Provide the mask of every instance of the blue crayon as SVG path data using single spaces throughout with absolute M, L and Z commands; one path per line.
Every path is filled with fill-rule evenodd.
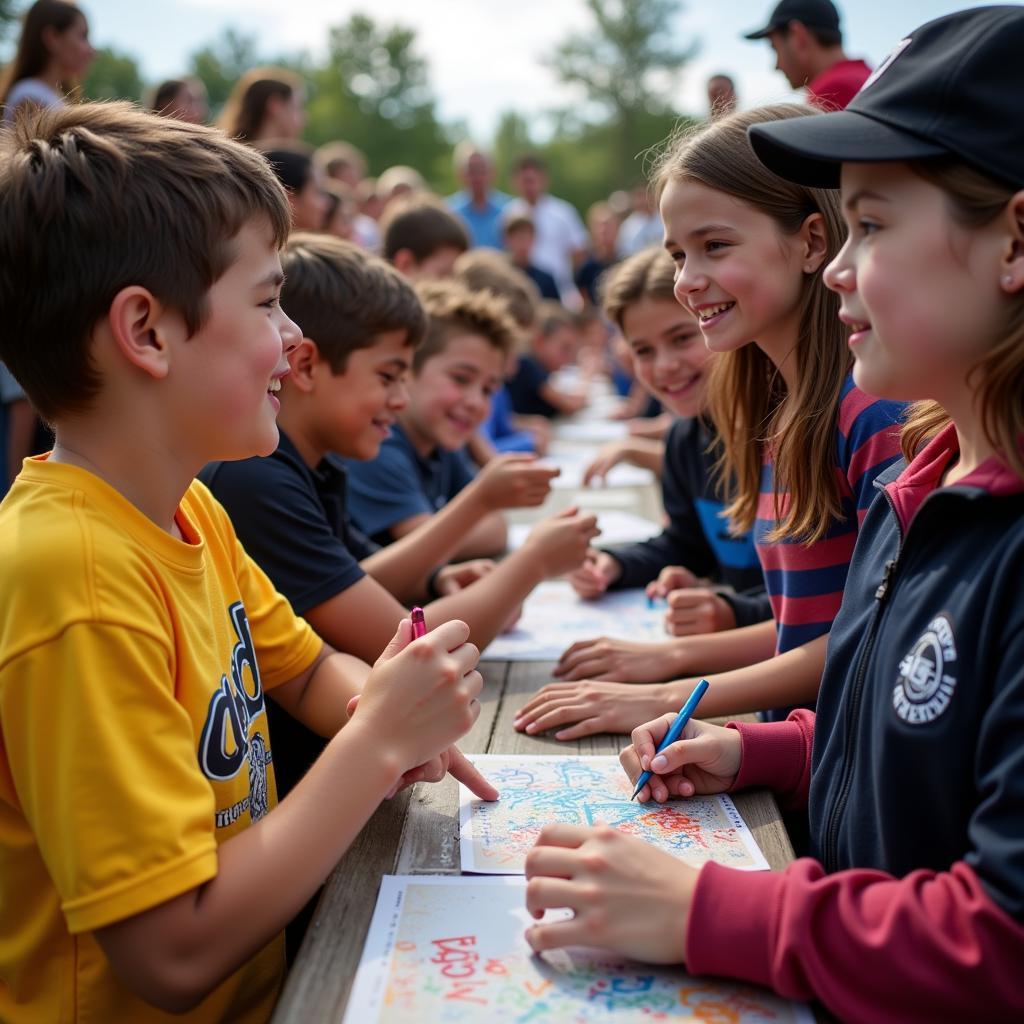
M 707 679 L 701 679 L 679 712 L 668 731 L 656 750 L 656 755 L 678 740 L 688 722 L 692 716 L 700 700 L 709 687 Z M 652 771 L 643 771 L 639 778 L 631 800 L 635 798 L 652 776 Z

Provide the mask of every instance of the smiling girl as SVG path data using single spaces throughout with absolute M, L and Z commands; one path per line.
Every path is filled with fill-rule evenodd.
M 547 686 L 522 710 L 521 726 L 529 731 L 580 723 L 570 736 L 627 731 L 655 715 L 681 707 L 697 680 L 672 678 L 687 673 L 716 673 L 700 711 L 709 716 L 813 704 L 816 698 L 829 630 L 839 606 L 859 523 L 874 496 L 873 479 L 899 456 L 898 422 L 904 405 L 870 398 L 853 383 L 846 328 L 838 319 L 838 302 L 821 281 L 824 267 L 840 248 L 843 232 L 837 192 L 787 183 L 760 165 L 747 140 L 747 127 L 804 117 L 809 108 L 782 104 L 728 117 L 673 145 L 657 172 L 666 249 L 676 265 L 675 298 L 698 319 L 707 347 L 716 354 L 707 391 L 711 415 L 723 447 L 721 470 L 730 490 L 726 513 L 734 530 L 752 530 L 775 620 L 719 633 L 648 643 L 602 639 L 574 644 L 563 656 L 555 672 L 569 680 L 674 681 L 643 686 L 593 681 Z M 785 710 L 767 711 L 768 718 L 785 718 Z
M 690 722 L 682 740 L 653 757 L 670 717 L 637 728 L 622 761 L 634 779 L 650 764 L 654 797 L 770 785 L 790 805 L 809 804 L 814 856 L 777 873 L 741 872 L 709 863 L 698 871 L 621 834 L 561 826 L 545 832 L 527 862 L 529 909 L 571 907 L 576 919 L 533 927 L 527 935 L 535 951 L 580 941 L 661 962 L 686 962 L 689 972 L 743 978 L 797 999 L 818 998 L 838 1019 L 875 1022 L 1014 1021 L 1024 1020 L 1024 746 L 1024 607 L 1020 599 L 1024 546 L 1024 122 L 1011 114 L 1023 83 L 1024 7 L 973 9 L 936 20 L 911 33 L 845 112 L 755 128 L 750 137 L 759 156 L 779 173 L 819 186 L 841 185 L 850 238 L 825 275 L 851 325 L 856 382 L 876 394 L 917 400 L 902 437 L 909 464 L 896 465 L 877 482 L 881 494 L 864 521 L 831 638 L 817 715 L 797 710 L 787 722 L 720 727 Z

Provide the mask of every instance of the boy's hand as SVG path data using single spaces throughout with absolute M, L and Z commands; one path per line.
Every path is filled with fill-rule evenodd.
M 512 726 L 517 730 L 533 735 L 562 726 L 554 735 L 555 739 L 566 741 L 601 733 L 623 734 L 666 710 L 667 703 L 662 686 L 641 686 L 611 682 L 586 680 L 575 683 L 552 683 L 539 690 L 517 714 Z
M 523 547 L 540 566 L 545 578 L 557 577 L 576 568 L 582 564 L 588 552 L 590 543 L 600 533 L 595 515 L 581 513 L 574 506 L 556 515 L 540 522 L 531 530 Z
M 438 596 L 447 596 L 465 588 L 485 576 L 496 567 L 496 563 L 490 559 L 476 559 L 468 561 L 443 566 L 435 575 L 434 584 Z
M 598 679 L 626 682 L 656 682 L 672 678 L 677 673 L 674 669 L 679 653 L 678 641 L 651 642 L 647 641 L 632 641 L 600 637 L 573 643 L 561 656 L 552 674 L 563 680 Z
M 708 588 L 697 587 L 672 590 L 668 595 L 667 602 L 669 607 L 664 617 L 666 633 L 676 636 L 696 635 L 732 629 L 736 627 L 735 615 L 732 606 L 718 594 Z
M 571 908 L 574 916 L 569 920 L 533 925 L 526 931 L 526 938 L 534 952 L 569 946 L 599 947 L 646 963 L 673 964 L 684 962 L 687 919 L 699 871 L 646 842 L 601 824 L 597 827 L 558 824 L 545 826 L 526 859 L 527 908 L 535 919 L 542 919 L 546 909 Z
M 581 566 L 569 575 L 569 581 L 578 595 L 585 599 L 593 599 L 602 596 L 611 584 L 617 579 L 621 572 L 621 568 L 617 560 L 607 553 L 590 548 Z
M 669 566 L 662 569 L 657 579 L 648 584 L 646 588 L 646 595 L 653 598 L 667 598 L 670 592 L 674 590 L 698 587 L 701 581 L 689 570 L 680 566 Z
M 500 793 L 456 747 L 452 746 L 442 753 L 439 757 L 407 771 L 386 796 L 388 800 L 402 790 L 419 782 L 439 782 L 448 774 L 468 787 L 474 795 L 486 801 L 494 801 L 499 799 Z
M 561 472 L 557 467 L 538 464 L 535 455 L 508 454 L 492 458 L 477 476 L 473 484 L 484 504 L 492 511 L 510 508 L 538 506 L 543 503 L 551 488 L 551 480 Z
M 634 786 L 643 771 L 651 770 L 654 774 L 637 796 L 641 803 L 653 799 L 661 803 L 673 796 L 689 797 L 694 795 L 727 792 L 732 786 L 739 771 L 742 754 L 742 739 L 739 731 L 696 720 L 688 722 L 680 739 L 658 754 L 657 747 L 675 719 L 676 714 L 666 714 L 633 730 L 632 744 L 620 753 L 620 762 Z
M 472 727 L 480 711 L 478 698 L 482 688 L 482 679 L 476 668 L 480 651 L 468 641 L 469 627 L 458 619 L 443 623 L 421 638 L 412 641 L 411 620 L 403 619 L 395 636 L 375 664 L 348 729 L 357 724 L 371 730 L 381 743 L 397 753 L 403 773 L 436 757 Z

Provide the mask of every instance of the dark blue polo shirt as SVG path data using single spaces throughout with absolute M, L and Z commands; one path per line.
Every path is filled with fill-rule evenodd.
M 417 515 L 430 515 L 442 508 L 473 479 L 474 474 L 464 453 L 436 448 L 427 458 L 420 455 L 399 425 L 395 424 L 376 458 L 368 462 L 347 461 L 348 479 L 348 511 L 358 527 L 378 544 L 387 544 L 393 540 L 389 530 L 396 524 Z

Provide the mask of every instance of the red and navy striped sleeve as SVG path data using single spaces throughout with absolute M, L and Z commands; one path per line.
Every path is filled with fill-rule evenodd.
M 769 542 L 766 537 L 776 525 L 773 467 L 769 461 L 763 466 L 757 518 L 755 525 L 755 540 L 777 626 L 777 653 L 791 650 L 829 632 L 839 606 L 860 523 L 875 494 L 874 479 L 900 457 L 899 424 L 906 407 L 903 403 L 874 399 L 858 389 L 850 376 L 845 380 L 841 394 L 836 435 L 835 470 L 841 498 L 841 516 L 832 522 L 822 539 L 812 544 L 791 541 Z M 787 513 L 787 495 L 780 495 L 780 515 Z

